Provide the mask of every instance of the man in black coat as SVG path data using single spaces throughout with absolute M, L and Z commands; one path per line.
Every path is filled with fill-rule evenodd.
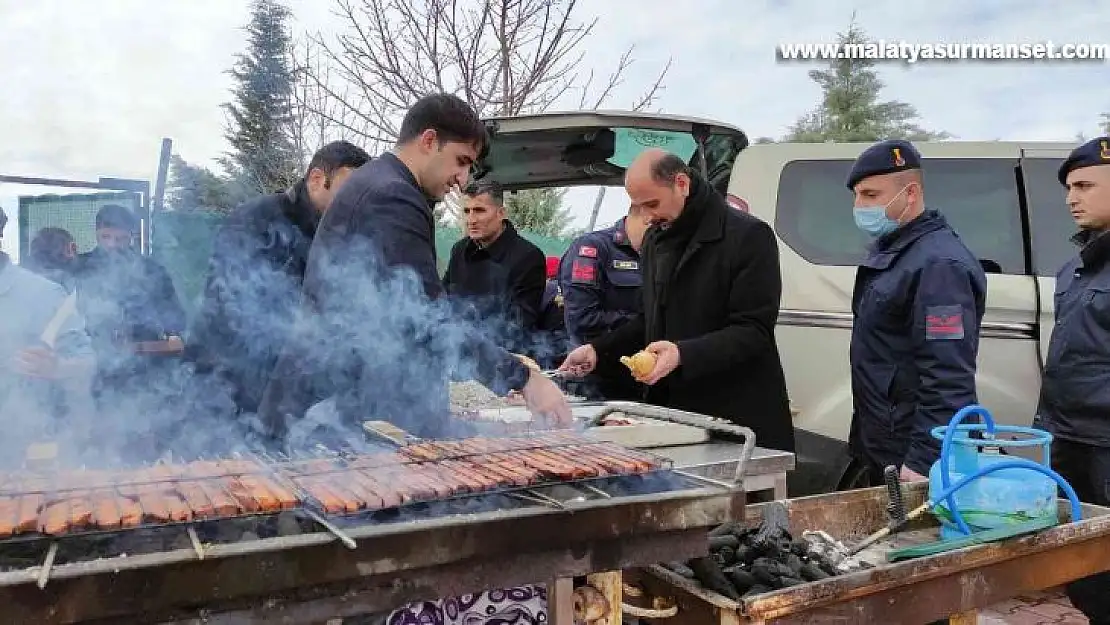
M 507 348 L 523 353 L 533 353 L 530 338 L 536 330 L 545 286 L 545 256 L 541 250 L 518 233 L 506 215 L 503 187 L 494 181 L 480 181 L 466 190 L 464 212 L 466 235 L 452 247 L 448 266 L 443 278 L 444 288 L 448 294 L 472 305 L 474 313 L 483 320 L 492 337 Z
M 146 343 L 179 339 L 185 332 L 186 316 L 171 278 L 165 268 L 151 257 L 142 255 L 133 244 L 141 222 L 129 208 L 109 203 L 99 210 L 95 219 L 96 248 L 77 257 L 74 270 L 79 309 L 85 317 L 87 329 L 97 355 L 98 369 L 94 384 L 94 394 L 107 410 L 142 412 L 161 402 L 170 361 L 162 355 L 145 353 L 138 347 Z M 135 404 L 132 409 L 121 404 Z
M 371 159 L 363 149 L 345 141 L 333 141 L 315 153 L 303 178 L 285 192 L 261 196 L 238 207 L 222 224 L 214 240 L 202 301 L 187 342 L 186 355 L 202 377 L 203 394 L 196 399 L 230 400 L 236 413 L 255 413 L 270 374 L 293 326 L 310 246 L 321 218 L 350 174 Z M 221 393 L 215 386 L 224 386 Z
M 532 412 L 569 424 L 571 410 L 559 387 L 492 342 L 479 327 L 459 321 L 443 292 L 436 261 L 433 207 L 454 187 L 465 187 L 471 167 L 489 141 L 482 121 L 464 101 L 452 95 L 438 94 L 424 97 L 412 106 L 402 122 L 397 146 L 352 174 L 323 218 L 310 251 L 302 293 L 309 312 L 276 366 L 259 414 L 278 443 L 292 444 L 297 437 L 337 436 L 350 439 L 365 420 L 386 420 L 417 436 L 434 438 L 449 435 L 447 380 L 451 374 L 478 380 L 496 392 L 521 391 Z M 329 397 L 334 399 L 334 411 L 314 410 L 313 420 L 301 421 L 310 405 Z
M 655 356 L 655 369 L 639 380 L 649 386 L 646 399 L 649 403 L 723 418 L 752 429 L 760 446 L 793 452 L 794 439 L 784 375 L 774 335 L 781 293 L 777 242 L 771 227 L 756 218 L 730 208 L 724 199 L 678 157 L 654 148 L 640 155 L 629 167 L 624 184 L 634 206 L 648 210 L 653 220 L 641 250 L 643 312 L 617 329 L 574 350 L 560 368 L 581 375 L 593 370 L 599 360 L 610 362 L 643 349 Z

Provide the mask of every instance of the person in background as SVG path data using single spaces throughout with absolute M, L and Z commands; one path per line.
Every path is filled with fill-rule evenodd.
M 678 156 L 657 148 L 645 150 L 629 165 L 624 182 L 634 210 L 646 211 L 653 225 L 645 235 L 640 252 L 642 267 L 642 312 L 610 332 L 598 336 L 572 351 L 560 368 L 572 375 L 590 374 L 600 362 L 614 363 L 643 349 L 655 361 L 651 371 L 636 378 L 648 387 L 645 399 L 648 403 L 722 418 L 753 429 L 758 446 L 794 452 L 794 435 L 783 370 L 775 338 L 781 291 L 777 240 L 771 227 L 754 216 L 729 208 L 724 198 Z M 590 276 L 579 264 L 583 279 Z
M 580 346 L 617 329 L 641 312 L 641 291 L 642 277 L 639 251 L 649 224 L 649 212 L 641 207 L 632 205 L 627 215 L 609 227 L 582 235 L 573 241 L 560 262 L 560 286 L 563 293 L 566 328 L 572 347 Z M 628 375 L 628 369 L 618 363 L 604 361 L 582 381 L 584 396 L 595 399 L 637 401 L 644 397 L 645 387 Z
M 882 484 L 885 466 L 899 467 L 903 480 L 922 480 L 939 456 L 941 444 L 930 435 L 931 428 L 947 424 L 958 410 L 977 401 L 975 374 L 981 322 L 984 314 L 987 284 L 984 269 L 939 211 L 925 208 L 921 155 L 909 141 L 892 140 L 876 143 L 858 156 L 846 184 L 855 195 L 853 212 L 856 225 L 874 241 L 858 270 L 853 297 L 854 320 L 850 352 L 854 409 L 849 442 L 854 455 L 868 472 L 872 485 Z
M 186 358 L 196 366 L 196 373 L 204 377 L 203 388 L 217 400 L 231 399 L 235 414 L 256 413 L 266 384 L 287 336 L 292 332 L 309 250 L 320 220 L 351 173 L 372 159 L 363 149 L 343 140 L 327 144 L 312 157 L 304 177 L 285 192 L 261 196 L 238 207 L 222 224 L 215 238 L 202 299 L 186 343 Z M 212 393 L 210 385 L 217 380 L 226 386 L 226 394 Z
M 91 405 L 90 388 L 94 357 L 81 315 L 68 305 L 67 294 L 62 286 L 13 263 L 7 255 L 0 251 L 0 364 L 0 419 L 4 424 L 4 437 L 0 447 L 4 457 L 17 463 L 23 458 L 27 444 L 45 439 L 54 440 L 92 425 L 85 412 Z M 0 208 L 0 239 L 7 222 L 7 215 Z M 82 452 L 85 441 L 77 440 L 79 448 L 72 451 L 75 455 Z
M 1059 169 L 1059 181 L 1066 189 L 1066 202 L 1079 230 L 1072 239 L 1077 247 L 1077 255 L 1061 268 L 1056 277 L 1055 298 L 1055 320 L 1044 368 L 1039 404 L 1035 424 L 1054 435 L 1050 453 L 1052 467 L 1073 487 L 1081 502 L 1110 507 L 1110 392 L 1107 388 L 1110 372 L 1110 229 L 1110 136 L 1101 136 L 1076 147 Z M 1110 573 L 1102 573 L 1075 581 L 1065 589 L 1073 605 L 1087 616 L 1092 625 L 1110 625 Z
M 72 291 L 75 284 L 74 273 L 77 255 L 77 245 L 72 235 L 64 228 L 48 227 L 38 231 L 31 241 L 29 258 L 21 264 L 26 268 L 63 286 L 68 291 Z
M 564 310 L 564 299 L 558 281 L 559 257 L 546 257 L 546 281 L 541 304 L 536 336 L 533 342 L 533 351 L 537 353 L 540 366 L 546 369 L 555 369 L 565 356 L 568 350 Z
M 169 274 L 159 263 L 134 248 L 133 241 L 140 222 L 125 206 L 109 204 L 102 207 L 95 217 L 96 248 L 78 256 L 75 271 L 78 306 L 84 316 L 97 360 L 97 370 L 93 384 L 94 397 L 102 415 L 114 415 L 104 423 L 119 427 L 117 440 L 130 440 L 128 448 L 154 451 L 153 443 L 158 438 L 157 427 L 172 410 L 180 390 L 176 375 L 186 323 L 186 317 Z
M 571 422 L 569 403 L 556 385 L 496 344 L 482 329 L 458 320 L 437 272 L 433 207 L 454 187 L 466 187 L 470 169 L 489 141 L 483 124 L 467 103 L 452 95 L 438 94 L 419 99 L 406 113 L 396 147 L 354 172 L 342 187 L 321 222 L 311 247 L 303 287 L 306 312 L 274 370 L 259 412 L 276 444 L 287 444 L 293 434 L 313 437 L 313 421 L 303 419 L 311 406 L 330 398 L 334 407 L 322 429 L 337 428 L 340 436 L 362 432 L 361 421 L 376 417 L 420 437 L 440 438 L 450 434 L 448 379 L 462 365 L 474 367 L 473 378 L 503 397 L 511 390 L 521 391 L 531 411 L 565 425 Z
M 472 185 L 464 191 L 465 203 L 463 207 L 466 235 L 452 247 L 443 282 L 444 289 L 448 295 L 468 303 L 475 320 L 482 319 L 492 338 L 511 351 L 534 354 L 530 340 L 537 328 L 545 283 L 545 258 L 541 250 L 518 233 L 506 214 L 503 188 L 496 182 L 483 180 Z

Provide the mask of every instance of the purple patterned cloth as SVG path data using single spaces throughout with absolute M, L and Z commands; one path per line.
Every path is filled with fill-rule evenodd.
M 512 588 L 487 590 L 476 594 L 466 594 L 439 600 L 413 603 L 394 610 L 386 620 L 386 625 L 542 625 L 548 622 L 546 590 L 543 585 L 526 585 Z

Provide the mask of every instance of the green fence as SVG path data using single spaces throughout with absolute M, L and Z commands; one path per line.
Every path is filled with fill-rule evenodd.
M 165 212 L 154 215 L 152 245 L 155 258 L 169 271 L 187 311 L 192 314 L 202 290 L 214 236 L 224 216 L 220 214 L 204 212 Z M 436 246 L 440 272 L 444 271 L 451 246 L 461 237 L 461 230 L 454 228 L 436 228 Z M 570 239 L 541 236 L 526 232 L 520 233 L 550 256 L 561 256 L 570 244 Z
M 28 258 L 29 246 L 35 235 L 44 228 L 53 227 L 65 229 L 74 237 L 79 252 L 83 253 L 95 248 L 95 216 L 102 207 L 109 204 L 120 204 L 137 213 L 141 204 L 141 195 L 131 192 L 104 192 L 91 194 L 47 194 L 35 196 L 20 196 L 18 210 L 20 245 L 20 258 Z

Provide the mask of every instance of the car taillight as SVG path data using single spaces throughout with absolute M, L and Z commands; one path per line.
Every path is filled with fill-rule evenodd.
M 748 204 L 744 199 L 732 194 L 727 194 L 726 199 L 729 205 L 735 209 L 746 213 L 750 212 L 750 208 Z

